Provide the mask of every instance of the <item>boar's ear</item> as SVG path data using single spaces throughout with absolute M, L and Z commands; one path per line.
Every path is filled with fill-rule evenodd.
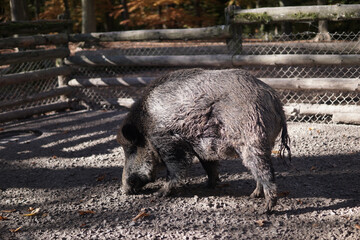
M 118 138 L 117 136 L 118 141 L 120 144 L 124 144 L 129 143 L 138 145 L 139 144 L 142 142 L 143 137 L 142 135 L 135 125 L 129 124 L 124 124 L 120 129 L 118 133 Z

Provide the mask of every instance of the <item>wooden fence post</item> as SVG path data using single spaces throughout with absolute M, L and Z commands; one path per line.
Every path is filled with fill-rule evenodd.
M 231 38 L 228 38 L 226 41 L 227 46 L 230 53 L 232 55 L 240 54 L 242 50 L 242 29 L 240 24 L 238 24 L 234 23 L 233 19 L 234 15 L 234 10 L 240 8 L 233 5 L 231 5 L 226 8 L 225 9 L 225 25 L 230 26 L 230 30 Z
M 68 84 L 68 79 L 67 75 L 58 75 L 58 86 L 59 88 L 66 87 Z M 59 45 L 56 45 L 56 47 L 65 47 L 70 50 L 69 45 L 69 35 L 71 32 L 69 27 L 63 32 L 67 35 L 68 41 Z M 56 60 L 56 67 L 61 67 L 65 66 L 64 62 L 64 58 L 59 58 L 57 59 Z M 60 98 L 61 101 L 68 101 L 69 99 L 67 95 L 61 95 Z

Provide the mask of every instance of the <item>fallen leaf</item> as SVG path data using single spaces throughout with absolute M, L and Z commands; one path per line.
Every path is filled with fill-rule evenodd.
M 281 155 L 280 151 L 276 150 L 273 150 L 270 152 L 278 157 L 282 156 Z
M 267 220 L 258 220 L 254 222 L 257 224 L 259 224 L 257 225 L 261 227 L 265 225 L 266 221 Z
M 312 171 L 316 170 L 316 166 L 312 166 L 310 169 L 310 171 Z
M 276 195 L 278 195 L 278 197 L 286 197 L 291 193 L 288 191 L 282 191 L 284 192 L 280 192 Z
M 3 210 L 0 212 L 7 213 L 11 213 L 16 211 L 16 209 L 11 209 L 9 210 Z
M 316 228 L 320 226 L 318 223 L 313 223 L 312 226 L 314 228 Z
M 14 233 L 19 231 L 22 227 L 23 226 L 19 227 L 15 229 L 9 229 L 9 231 Z
M 360 224 L 355 224 L 355 228 L 359 230 L 360 230 Z
M 132 219 L 133 222 L 137 221 L 138 219 L 142 219 L 142 218 L 150 216 L 151 215 L 144 210 L 146 209 L 141 209 L 141 210 L 137 216 Z
M 57 159 L 57 156 L 55 155 L 51 158 L 56 159 Z
M 10 220 L 6 217 L 4 217 L 0 215 L 0 221 L 6 220 Z
M 23 214 L 23 216 L 33 216 L 37 215 L 40 211 L 40 208 L 35 208 L 37 209 L 29 208 L 29 211 L 31 210 L 30 209 L 34 209 L 31 211 L 31 213 L 27 214 Z
M 77 212 L 81 215 L 91 214 L 95 214 L 95 212 L 90 210 L 87 210 L 83 211 L 79 211 Z
M 104 180 L 106 175 L 104 174 L 99 176 L 98 176 L 96 180 L 97 181 L 103 181 Z

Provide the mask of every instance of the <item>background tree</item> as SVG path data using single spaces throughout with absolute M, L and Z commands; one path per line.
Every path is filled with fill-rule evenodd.
M 14 21 L 20 21 L 27 20 L 26 5 L 26 0 L 10 0 L 11 16 L 11 20 Z
M 276 7 L 283 3 L 287 6 L 293 6 L 316 5 L 318 0 L 226 0 L 209 0 L 205 1 L 197 0 L 93 0 L 89 1 L 84 1 L 88 5 L 95 5 L 95 17 L 96 21 L 95 25 L 97 31 L 115 31 L 131 29 L 177 28 L 201 27 L 224 24 L 225 20 L 224 13 L 224 9 L 229 5 L 235 5 L 239 6 L 243 9 L 250 8 L 255 8 L 256 4 L 260 7 Z M 20 11 L 19 16 L 25 12 L 28 20 L 45 19 L 67 19 L 69 15 L 73 23 L 73 32 L 80 32 L 82 27 L 82 8 L 81 1 L 75 0 L 0 0 L 0 21 L 11 21 L 11 15 L 10 2 L 17 3 L 28 3 L 20 7 L 13 7 L 13 10 Z M 302 23 L 280 24 L 281 23 L 264 25 L 263 32 L 272 32 L 277 33 L 276 30 L 287 34 L 291 31 L 295 33 L 308 31 L 313 32 L 318 32 L 321 27 L 315 22 Z M 345 22 L 328 22 L 328 32 L 356 32 L 360 31 L 360 25 L 355 21 L 347 21 Z M 245 25 L 242 32 L 254 34 L 261 32 L 261 24 Z M 357 0 L 326 0 L 328 4 L 349 4 L 360 3 Z
M 129 17 L 120 21 L 120 25 L 126 25 L 135 28 L 170 28 L 203 27 L 218 24 L 219 16 L 223 16 L 224 8 L 224 2 L 219 0 L 210 0 L 206 1 L 194 0 L 130 0 L 128 1 L 124 1 L 120 4 L 115 6 L 114 10 L 111 14 L 114 18 L 118 18 L 122 16 L 126 16 L 126 11 Z
M 96 26 L 95 7 L 95 1 L 93 0 L 83 0 L 81 1 L 82 5 L 82 33 L 87 33 L 96 32 Z

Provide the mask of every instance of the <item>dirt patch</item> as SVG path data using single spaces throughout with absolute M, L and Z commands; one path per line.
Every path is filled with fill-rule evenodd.
M 74 112 L 3 125 L 0 126 L 2 132 L 34 129 L 43 133 L 39 136 L 0 142 L 0 239 L 202 239 L 360 239 L 360 126 L 289 123 L 289 131 L 293 155 L 292 167 L 287 167 L 274 157 L 274 165 L 280 198 L 274 214 L 268 216 L 261 213 L 264 203 L 263 199 L 250 199 L 249 195 L 255 187 L 255 183 L 247 170 L 237 161 L 222 161 L 220 170 L 222 183 L 216 190 L 207 190 L 205 174 L 199 163 L 194 163 L 184 186 L 180 188 L 173 197 L 156 199 L 154 193 L 166 179 L 162 176 L 154 183 L 148 185 L 140 195 L 123 196 L 120 191 L 122 166 L 124 161 L 122 149 L 115 141 L 116 129 L 125 113 L 110 111 L 97 111 L 95 112 Z

